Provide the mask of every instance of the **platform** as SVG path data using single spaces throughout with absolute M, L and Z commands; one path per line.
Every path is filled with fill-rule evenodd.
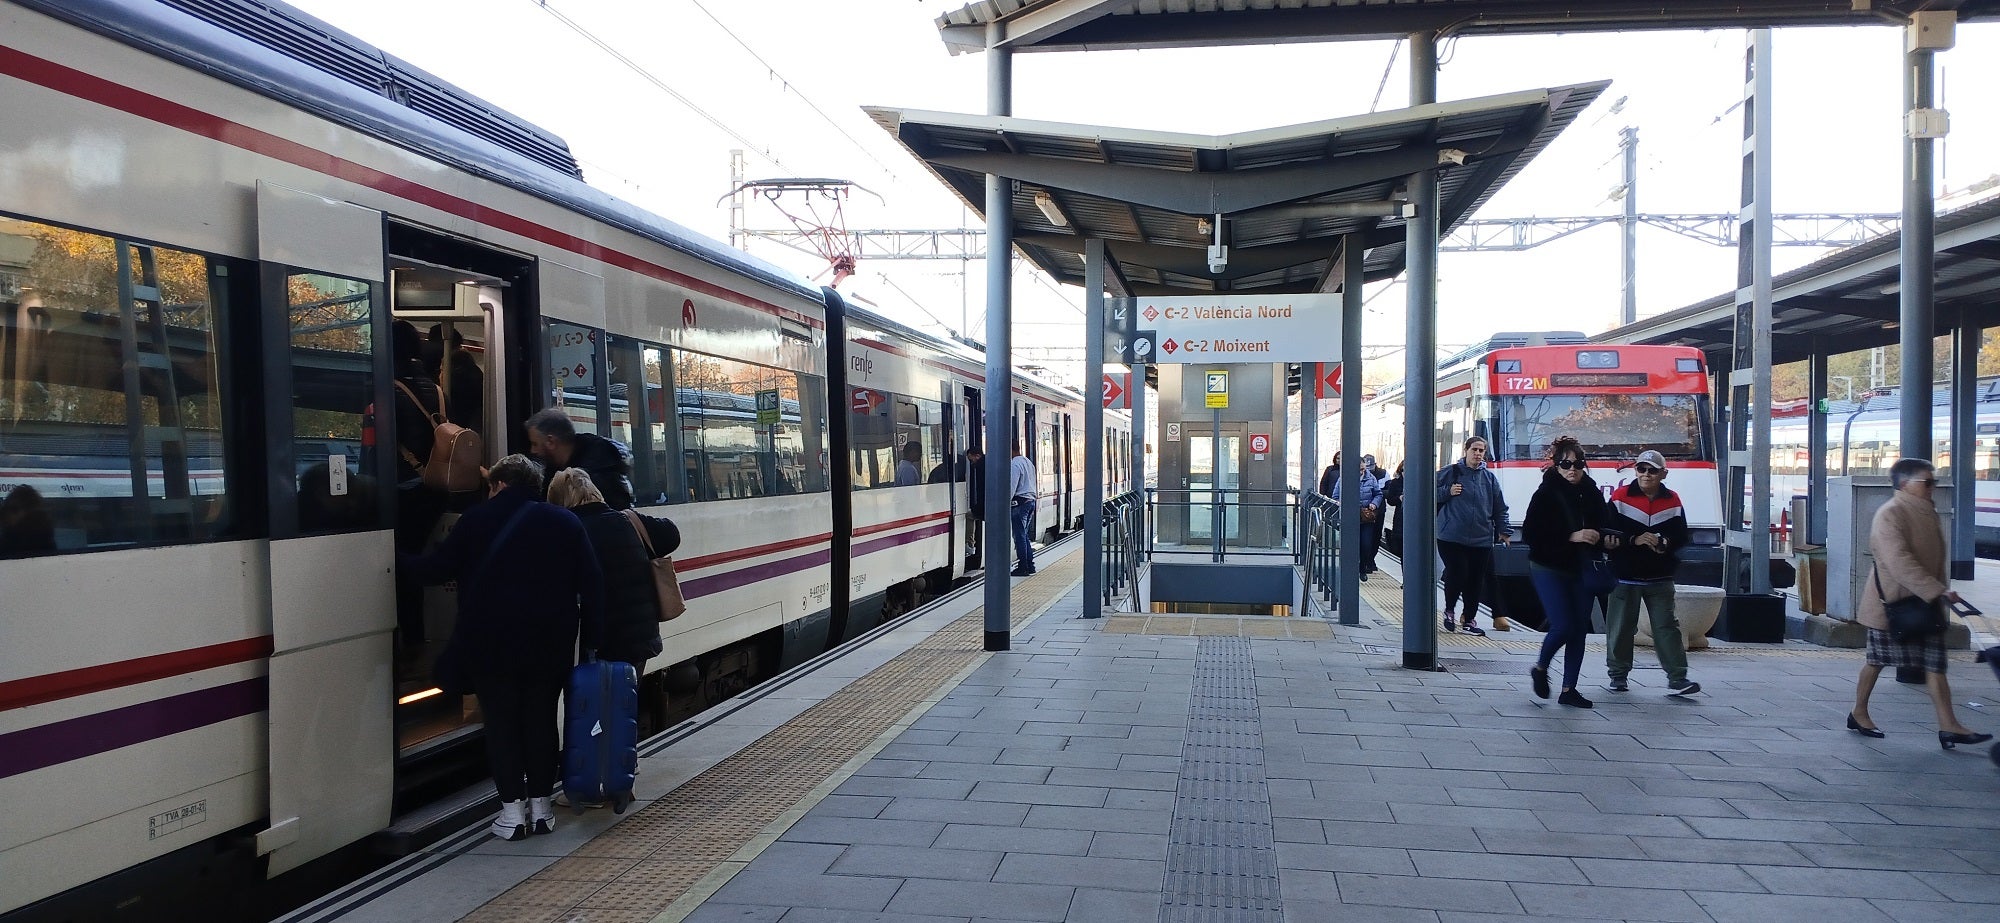
M 1889 737 L 1871 741 L 1842 730 L 1860 653 L 1784 645 L 1724 645 L 1691 654 L 1692 673 L 1710 694 L 1675 700 L 1642 648 L 1632 693 L 1605 692 L 1601 653 L 1593 652 L 1583 674 L 1595 711 L 1569 710 L 1529 697 L 1533 634 L 1440 638 L 1440 674 L 1400 669 L 1399 592 L 1387 571 L 1367 584 L 1360 628 L 1308 618 L 1075 617 L 1081 556 L 1073 544 L 1016 587 L 1016 650 L 980 653 L 977 593 L 964 594 L 776 687 L 733 701 L 646 748 L 640 806 L 625 816 L 560 814 L 556 834 L 507 844 L 474 829 L 378 873 L 296 919 L 357 921 L 887 921 L 1450 920 L 1973 920 L 2000 914 L 2000 775 L 1982 747 L 1941 752 L 1922 693 L 1884 679 L 1872 710 Z M 1963 719 L 1977 730 L 2000 730 L 2000 687 L 1965 654 L 1951 668 Z

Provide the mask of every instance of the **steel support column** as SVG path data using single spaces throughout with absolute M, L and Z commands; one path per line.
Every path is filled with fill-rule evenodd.
M 1084 241 L 1085 267 L 1086 354 L 1084 426 L 1086 439 L 1083 472 L 1085 490 L 1083 514 L 1086 556 L 1083 581 L 1083 619 L 1101 618 L 1103 607 L 1103 516 L 1105 481 L 1104 410 L 1101 383 L 1104 377 L 1104 318 L 1106 310 L 1104 291 L 1104 242 L 1096 237 Z
M 1436 374 L 1436 267 L 1439 242 L 1438 179 L 1434 165 L 1410 176 L 1409 193 L 1417 215 L 1406 223 L 1407 281 L 1405 399 L 1405 485 L 1419 485 L 1419 496 L 1435 482 L 1436 460 L 1435 378 Z M 1407 503 L 1404 508 L 1405 547 L 1416 551 L 1403 557 L 1403 664 L 1410 669 L 1436 669 L 1436 597 L 1434 557 L 1426 551 L 1434 546 L 1435 508 L 1430 502 Z M 1421 32 L 1409 36 L 1411 79 L 1410 105 L 1416 107 L 1437 102 L 1437 50 L 1435 33 Z
M 1811 353 L 1808 359 L 1808 419 L 1807 450 L 1809 458 L 1807 490 L 1807 519 L 1802 539 L 1806 543 L 1823 546 L 1827 539 L 1827 455 L 1829 446 L 1828 427 L 1830 416 L 1822 408 L 1828 399 L 1829 370 L 1827 344 L 1816 336 L 1811 343 Z M 1800 542 L 1801 523 L 1793 522 L 1794 546 Z
M 1900 426 L 1899 453 L 1901 457 L 1933 458 L 1933 427 L 1934 237 L 1934 141 L 1912 130 L 1911 114 L 1932 108 L 1934 101 L 1934 52 L 1927 50 L 1907 51 L 1904 63 L 1905 140 L 1903 162 L 1903 214 L 1901 223 L 1900 344 Z
M 1770 450 L 1772 280 L 1771 276 L 1772 156 L 1772 43 L 1769 29 L 1752 30 L 1745 56 L 1744 140 L 1742 150 L 1742 193 L 1734 342 L 1728 374 L 1727 476 L 1724 480 L 1725 554 L 1724 588 L 1734 594 L 1764 595 L 1770 593 Z
M 1950 546 L 1951 578 L 1970 581 L 1975 576 L 1977 427 L 1978 399 L 1977 369 L 1983 331 L 1968 318 L 1970 311 L 1961 311 L 1954 335 L 1952 359 L 1950 437 L 1951 454 L 1950 475 L 1953 485 L 1953 527 Z
M 987 273 L 986 364 L 983 408 L 986 415 L 986 492 L 984 560 L 984 650 L 1003 651 L 1011 648 L 1011 586 L 1008 576 L 1012 548 L 1010 475 L 1012 446 L 1020 437 L 1013 427 L 1011 392 L 1011 274 L 1012 236 L 1010 179 L 989 173 L 986 183 L 987 217 Z M 1011 114 L 1011 51 L 996 45 L 1001 32 L 999 25 L 989 26 L 988 71 L 988 114 L 1004 116 Z
M 1638 128 L 1629 126 L 1621 130 L 1624 178 L 1622 228 L 1621 271 L 1621 325 L 1630 325 L 1636 322 L 1636 229 L 1639 224 L 1636 191 L 1638 176 Z
M 1348 234 L 1343 241 L 1344 263 L 1341 342 L 1340 447 L 1342 465 L 1338 474 L 1340 491 L 1337 590 L 1338 620 L 1343 625 L 1360 625 L 1359 573 L 1362 527 L 1359 499 L 1361 466 L 1362 338 L 1364 263 L 1360 253 L 1365 245 L 1361 234 Z

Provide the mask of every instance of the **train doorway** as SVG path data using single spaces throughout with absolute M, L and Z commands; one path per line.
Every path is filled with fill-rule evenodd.
M 392 221 L 389 226 L 388 265 L 394 393 L 393 413 L 378 421 L 382 443 L 396 455 L 395 525 L 397 551 L 420 555 L 436 548 L 466 510 L 486 498 L 483 489 L 450 492 L 424 483 L 421 471 L 429 459 L 435 421 L 445 420 L 478 432 L 484 444 L 484 465 L 499 460 L 521 439 L 514 423 L 526 416 L 536 366 L 520 357 L 538 356 L 532 300 L 534 263 L 524 257 L 425 229 Z M 437 661 L 457 622 L 456 586 L 423 586 L 400 572 L 396 579 L 395 724 L 399 765 L 409 768 L 474 740 L 482 724 L 476 698 L 443 692 L 435 676 Z

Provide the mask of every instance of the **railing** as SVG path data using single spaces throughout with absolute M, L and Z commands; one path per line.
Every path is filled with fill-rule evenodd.
M 1103 604 L 1109 609 L 1118 600 L 1127 600 L 1130 608 L 1114 611 L 1139 611 L 1139 572 L 1145 559 L 1146 547 L 1144 536 L 1146 508 L 1144 494 L 1135 490 L 1114 497 L 1105 502 L 1102 512 L 1103 536 L 1101 567 L 1102 571 Z
M 1181 489 L 1147 488 L 1146 552 L 1149 557 L 1163 548 L 1175 551 L 1195 551 L 1206 549 L 1213 562 L 1224 562 L 1231 556 L 1297 557 L 1290 540 L 1296 532 L 1298 491 L 1290 488 L 1264 489 L 1229 488 Z M 1195 513 L 1207 513 L 1209 535 L 1162 547 L 1159 543 L 1162 515 L 1175 515 L 1176 531 L 1186 540 L 1194 529 Z M 1272 544 L 1254 546 L 1228 536 L 1232 530 L 1273 529 Z M 1267 516 L 1255 516 L 1257 510 L 1273 511 Z
M 1330 605 L 1335 595 L 1340 545 L 1339 504 L 1331 498 L 1309 491 L 1300 496 L 1299 561 L 1302 571 L 1303 597 L 1300 604 L 1302 614 L 1310 611 L 1307 601 L 1317 587 Z

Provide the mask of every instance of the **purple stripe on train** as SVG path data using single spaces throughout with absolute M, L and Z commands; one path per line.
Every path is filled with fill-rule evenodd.
M 828 563 L 831 557 L 830 550 L 821 550 L 710 576 L 681 581 L 683 595 L 691 600 Z M 948 533 L 951 528 L 950 522 L 941 522 L 915 530 L 856 543 L 851 553 L 856 557 L 888 548 Z
M 256 678 L 218 686 L 0 735 L 0 778 L 5 778 L 267 710 L 269 696 L 267 677 Z

